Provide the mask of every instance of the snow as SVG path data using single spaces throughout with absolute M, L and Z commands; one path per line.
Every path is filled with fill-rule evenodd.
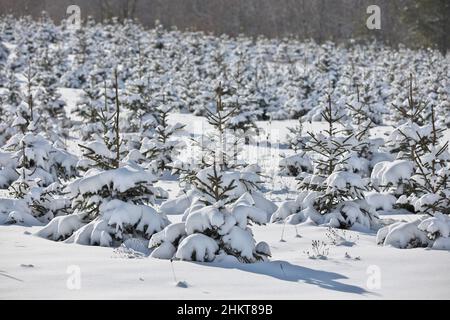
M 255 250 L 255 242 L 252 234 L 250 229 L 243 229 L 235 225 L 223 238 L 223 240 L 228 247 L 232 250 L 239 252 L 241 256 L 242 256 L 248 259 L 253 259 L 253 253 Z
M 236 206 L 232 211 L 232 213 L 236 220 L 238 225 L 242 228 L 245 228 L 248 219 L 258 224 L 265 224 L 267 221 L 267 215 L 265 212 L 258 208 L 250 206 L 246 206 L 242 205 L 240 206 Z
M 165 216 L 159 214 L 152 208 L 148 206 L 131 204 L 115 199 L 100 205 L 100 212 L 98 217 L 89 223 L 81 227 L 79 223 L 75 225 L 71 224 L 72 220 L 67 221 L 62 220 L 64 227 L 66 231 L 71 231 L 74 233 L 65 241 L 69 243 L 75 243 L 89 245 L 112 246 L 114 240 L 126 240 L 130 238 L 129 231 L 140 232 L 144 237 L 148 239 L 155 233 L 160 231 L 169 223 Z M 49 226 L 49 229 L 45 231 L 42 235 L 46 237 L 60 238 L 60 234 L 55 232 L 60 232 L 60 228 L 56 229 Z M 78 230 L 71 227 L 78 227 Z
M 148 251 L 148 249 L 144 242 L 142 240 L 135 238 L 130 238 L 126 240 L 121 244 L 121 248 L 123 248 L 132 252 L 140 253 L 144 255 L 147 255 Z
M 68 186 L 73 197 L 78 194 L 94 193 L 99 190 L 104 186 L 110 186 L 115 190 L 119 192 L 124 192 L 134 186 L 135 184 L 140 182 L 148 184 L 152 183 L 157 179 L 149 172 L 127 166 L 120 168 L 106 171 L 84 178 L 79 178 Z
M 207 236 L 202 234 L 192 234 L 182 240 L 176 253 L 175 256 L 177 259 L 191 261 L 211 261 L 215 259 L 215 254 L 219 248 L 217 244 L 214 240 Z
M 266 212 L 268 219 L 266 220 L 270 220 L 270 218 L 274 212 L 278 209 L 278 207 L 275 203 L 264 197 L 262 193 L 257 191 L 253 191 L 251 194 L 252 199 L 255 207 L 265 212 Z
M 447 272 L 450 258 L 447 252 L 419 248 L 408 250 L 376 246 L 373 235 L 348 231 L 352 235 L 358 235 L 359 239 L 353 247 L 331 247 L 328 260 L 310 260 L 302 251 L 311 246 L 311 239 L 325 239 L 326 228 L 305 226 L 297 227 L 303 238 L 296 238 L 294 226 L 285 226 L 285 242 L 278 241 L 284 225 L 272 224 L 265 226 L 254 226 L 255 239 L 264 239 L 272 249 L 272 261 L 249 265 L 228 261 L 201 264 L 179 261 L 173 262 L 177 278 L 190 284 L 187 292 L 175 287 L 170 269 L 170 261 L 150 258 L 138 259 L 119 259 L 113 257 L 111 248 L 76 246 L 55 242 L 25 234 L 25 230 L 34 233 L 41 227 L 3 226 L 0 233 L 0 259 L 2 266 L 0 285 L 0 298 L 41 299 L 228 299 L 327 299 L 441 299 L 449 296 L 450 278 Z M 71 273 L 67 273 L 69 266 L 79 266 L 81 274 L 81 290 L 70 290 L 66 284 Z M 379 289 L 367 287 L 368 267 L 376 265 L 381 273 L 381 285 Z M 351 261 L 345 258 L 346 251 L 353 257 L 361 256 L 361 261 Z M 20 264 L 33 264 L 36 268 L 22 268 Z M 41 290 L 44 282 L 47 290 Z
M 416 141 L 420 140 L 422 138 L 430 135 L 432 131 L 432 126 L 428 125 L 420 126 L 415 123 L 409 121 L 395 128 L 390 136 L 389 140 L 393 142 L 402 141 L 407 137 L 412 139 Z
M 188 235 L 190 235 L 196 232 L 202 232 L 209 229 L 217 229 L 225 223 L 223 214 L 221 214 L 217 208 L 210 206 L 199 209 L 189 214 L 186 220 L 186 231 Z
M 138 299 L 346 299 L 450 298 L 450 277 L 448 270 L 450 259 L 448 252 L 433 249 L 450 250 L 448 218 L 437 215 L 416 221 L 417 215 L 396 213 L 384 216 L 385 211 L 392 211 L 395 197 L 389 194 L 371 192 L 366 194 L 367 204 L 359 201 L 344 202 L 328 215 L 322 217 L 310 207 L 317 193 L 301 193 L 296 189 L 294 177 L 285 177 L 291 189 L 282 194 L 280 180 L 257 176 L 253 167 L 242 173 L 228 172 L 225 181 L 245 178 L 262 184 L 262 191 L 248 190 L 241 184 L 232 192 L 237 202 L 227 207 L 224 214 L 218 212 L 219 208 L 202 204 L 195 191 L 180 194 L 177 182 L 161 179 L 156 183 L 164 189 L 170 189 L 169 200 L 153 207 L 113 200 L 101 204 L 101 216 L 89 223 L 82 222 L 83 213 L 56 217 L 46 226 L 30 226 L 38 222 L 29 220 L 27 204 L 20 200 L 0 199 L 0 225 L 11 219 L 24 225 L 4 225 L 0 226 L 0 298 L 111 299 L 115 298 Z M 132 165 L 104 172 L 89 171 L 84 177 L 71 182 L 69 189 L 72 195 L 94 192 L 109 185 L 114 191 L 123 192 L 138 182 L 153 183 L 157 177 Z M 376 165 L 371 178 L 374 183 L 387 184 L 409 179 L 413 172 L 412 164 L 404 160 L 386 161 L 386 153 L 374 154 L 371 164 L 383 159 Z M 258 126 L 269 132 L 271 145 L 262 148 L 269 152 L 272 164 L 285 150 L 277 150 L 278 137 L 284 136 L 297 120 L 257 121 Z M 217 229 L 230 249 L 238 251 L 247 258 L 252 258 L 253 251 L 271 257 L 270 261 L 245 264 L 219 250 L 216 240 L 199 233 L 208 229 Z M 325 179 L 314 175 L 309 178 L 318 184 L 326 182 L 331 189 L 345 188 L 347 184 L 361 188 L 366 184 L 357 174 L 338 172 Z M 329 244 L 324 225 L 338 227 L 342 222 L 356 227 L 346 231 L 354 239 L 351 246 Z M 187 133 L 195 133 L 199 124 L 209 127 L 204 118 L 188 114 L 170 114 L 168 122 L 185 124 Z M 312 240 L 326 241 L 330 251 L 326 260 L 312 260 L 303 252 L 310 249 Z M 80 267 L 82 286 L 80 290 L 71 290 L 67 287 L 68 269 L 72 266 Z M 362 211 L 368 209 L 367 205 L 379 211 L 379 225 L 397 222 L 379 230 L 376 237 L 370 220 Z M 0 158 L 0 184 L 9 182 L 10 153 L 2 152 Z M 81 89 L 60 89 L 69 109 L 73 109 Z M 378 267 L 382 277 L 380 289 L 368 286 L 369 269 L 374 266 Z M 75 158 L 59 149 L 54 159 L 67 169 L 72 169 Z M 325 122 L 304 123 L 305 130 L 317 132 L 325 128 Z M 181 283 L 190 283 L 183 290 L 173 285 L 171 262 Z M 377 127 L 371 130 L 371 136 L 383 136 L 393 130 L 389 127 Z M 365 170 L 368 164 L 351 158 L 351 167 Z M 79 152 L 76 139 L 68 141 L 68 152 Z M 32 153 L 42 166 L 46 167 L 45 153 Z M 297 155 L 284 164 L 307 165 Z M 136 151 L 129 154 L 127 161 L 139 161 L 139 155 Z M 408 247 L 412 241 L 428 248 L 398 249 Z M 123 241 L 117 249 L 107 248 L 115 243 L 121 236 Z M 140 235 L 123 233 L 131 225 Z M 256 146 L 251 144 L 244 147 L 251 155 Z M 45 172 L 36 171 L 38 177 L 46 177 Z M 24 264 L 33 264 L 35 268 L 22 268 Z M 0 190 L 1 197 L 8 196 L 6 190 Z M 278 117 L 285 118 L 287 113 L 280 111 Z M 208 263 L 192 263 L 191 260 L 208 261 Z M 92 147 L 107 156 L 106 150 Z M 47 239 L 66 240 L 62 242 L 54 242 Z M 199 177 L 205 179 L 206 169 Z M 255 222 L 247 229 L 248 221 Z M 75 244 L 98 245 L 94 246 L 80 246 Z M 43 143 L 37 146 L 48 147 Z
M 441 214 L 436 214 L 435 216 L 430 218 L 426 219 L 419 224 L 418 228 L 423 231 L 427 232 L 429 238 L 434 238 L 437 236 L 446 237 L 446 238 L 450 237 L 450 219 L 448 216 Z
M 296 155 L 289 156 L 281 160 L 279 164 L 280 164 L 281 170 L 282 168 L 281 174 L 296 176 L 301 172 L 308 171 L 312 171 L 312 167 L 311 160 L 307 157 L 300 154 L 296 154 Z
M 392 246 L 398 248 L 405 248 L 424 247 L 428 246 L 430 241 L 426 238 L 426 233 L 418 229 L 419 220 L 412 222 L 398 222 L 391 225 L 383 228 L 378 231 L 377 236 L 377 243 L 382 244 L 385 246 Z
M 450 238 L 448 237 L 443 237 L 436 239 L 432 246 L 432 249 L 439 250 L 450 250 Z
M 19 224 L 23 225 L 30 226 L 42 225 L 43 224 L 29 213 L 25 211 L 13 211 L 9 213 L 7 218 L 5 222 L 7 224 L 11 223 L 12 224 Z
M 369 229 L 375 230 L 379 228 L 379 220 L 377 215 L 371 207 L 363 200 L 358 200 L 354 201 L 345 201 L 341 203 L 337 206 L 336 210 L 328 214 L 324 214 L 323 224 L 328 224 L 333 227 L 339 228 L 343 226 L 347 228 L 350 227 L 356 229 L 361 229 L 371 230 Z M 317 222 L 319 222 L 315 220 L 313 215 L 309 216 Z
M 366 188 L 366 184 L 360 176 L 356 174 L 349 172 L 333 172 L 325 181 L 326 185 L 327 183 L 328 188 L 327 192 L 337 191 L 344 190 L 350 186 L 351 190 L 362 190 Z
M 154 249 L 150 255 L 150 257 L 158 259 L 172 259 L 176 253 L 177 249 L 171 242 L 163 242 L 158 247 Z
M 18 199 L 0 198 L 0 225 L 8 223 L 12 223 L 16 222 L 25 224 L 29 226 L 37 225 L 41 225 L 41 222 L 37 221 L 35 218 L 30 215 L 28 205 L 24 200 Z
M 174 243 L 182 237 L 186 235 L 186 231 L 185 230 L 186 225 L 183 221 L 178 223 L 173 223 L 164 228 L 163 230 L 153 235 L 151 239 L 150 238 L 149 247 L 151 248 L 156 246 L 164 242 Z
M 188 209 L 191 204 L 191 203 L 196 192 L 190 191 L 188 193 L 174 199 L 168 199 L 170 200 L 164 202 L 159 208 L 160 212 L 161 212 L 167 215 L 174 215 L 183 213 L 186 209 Z
M 255 251 L 260 254 L 271 257 L 270 256 L 272 255 L 271 252 L 269 244 L 267 242 L 261 241 L 256 246 Z
M 140 231 L 149 237 L 164 228 L 168 223 L 165 217 L 158 214 L 155 209 L 144 205 L 136 205 L 117 200 L 113 200 L 100 205 L 100 210 L 103 220 L 107 221 L 108 226 L 114 226 L 116 236 L 120 238 L 122 237 L 122 231 L 126 229 L 129 226 L 136 226 L 136 230 Z
M 368 192 L 365 197 L 366 200 L 369 205 L 377 210 L 382 210 L 386 211 L 391 210 L 397 201 L 397 199 L 393 195 L 385 193 L 381 193 L 374 191 L 370 192 Z
M 41 237 L 51 239 L 55 241 L 59 240 L 63 240 L 73 234 L 73 232 L 81 228 L 84 224 L 80 216 L 78 215 L 70 215 L 66 216 L 62 216 L 56 217 L 47 225 L 36 234 Z
M 281 204 L 271 217 L 270 223 L 271 222 L 273 222 L 282 221 L 291 215 L 292 215 L 298 212 L 302 207 L 302 203 L 304 199 L 304 196 L 308 193 L 304 192 L 303 194 L 299 195 L 295 201 L 286 201 Z
M 371 179 L 374 184 L 379 185 L 386 186 L 390 184 L 396 185 L 403 180 L 407 180 L 411 178 L 414 171 L 413 165 L 410 161 L 406 160 L 396 160 L 394 161 L 383 161 L 376 164 L 372 172 Z

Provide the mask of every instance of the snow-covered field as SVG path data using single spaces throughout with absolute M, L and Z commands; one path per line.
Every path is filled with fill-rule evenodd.
M 295 40 L 216 36 L 155 27 L 149 30 L 132 21 L 97 23 L 90 19 L 78 28 L 54 24 L 45 14 L 38 20 L 0 16 L 0 299 L 94 299 L 416 299 L 450 299 L 450 183 L 449 58 L 434 50 L 411 50 L 405 47 L 391 48 L 378 43 L 344 45 Z
M 283 224 L 270 224 L 266 226 L 254 227 L 255 239 L 264 239 L 271 246 L 273 255 L 270 262 L 247 264 L 198 263 L 173 261 L 176 281 L 187 281 L 188 288 L 177 287 L 173 276 L 170 261 L 150 258 L 127 258 L 110 248 L 75 245 L 45 240 L 29 234 L 37 231 L 40 227 L 2 226 L 0 234 L 0 298 L 33 299 L 272 299 L 450 299 L 450 277 L 448 270 L 450 255 L 448 251 L 427 250 L 422 248 L 407 250 L 376 246 L 374 234 L 369 234 L 347 231 L 347 238 L 354 239 L 354 245 L 330 246 L 327 260 L 309 258 L 303 251 L 311 249 L 311 240 L 329 240 L 326 236 L 327 228 L 307 225 L 297 227 L 300 238 L 296 237 L 295 226 L 286 225 L 283 238 L 286 242 L 279 242 L 283 229 Z M 77 270 L 79 266 L 81 285 L 79 290 L 69 290 L 67 283 Z M 379 273 L 379 286 L 369 277 Z M 171 221 L 180 217 L 170 216 Z M 403 217 L 410 220 L 414 217 Z
M 224 263 L 198 263 L 163 260 L 146 257 L 129 257 L 116 249 L 93 246 L 86 246 L 49 241 L 33 235 L 42 227 L 0 226 L 0 298 L 35 299 L 263 299 L 450 299 L 449 252 L 419 248 L 407 250 L 378 246 L 375 241 L 375 233 L 351 231 L 339 231 L 336 244 L 328 235 L 328 228 L 307 224 L 294 225 L 272 223 L 264 226 L 253 226 L 256 241 L 263 240 L 270 245 L 273 255 L 270 262 L 250 264 Z M 326 259 L 311 259 L 306 252 L 311 250 L 312 240 L 321 240 L 325 242 L 329 251 Z M 173 114 L 170 121 L 187 123 L 187 131 L 194 131 L 194 123 L 203 121 L 201 117 L 184 114 Z M 286 127 L 294 125 L 294 121 L 276 121 L 269 125 L 283 137 L 287 132 Z M 157 185 L 166 188 L 172 199 L 179 192 L 177 181 L 159 181 Z M 63 95 L 71 106 L 77 90 L 65 89 Z M 390 215 L 384 217 L 410 221 L 416 219 L 415 215 Z M 73 289 L 70 284 L 79 271 L 81 281 L 79 289 Z M 295 183 L 292 178 L 284 177 L 285 182 L 294 195 Z M 272 194 L 273 199 L 283 200 L 288 196 L 284 194 Z M 181 221 L 180 215 L 169 215 L 171 222 Z M 376 128 L 374 134 L 381 134 L 389 128 Z M 187 282 L 187 288 L 176 286 L 179 281 Z M 269 123 L 259 122 L 260 126 L 268 129 Z
M 326 239 L 326 228 L 314 226 L 297 226 L 301 238 L 297 238 L 294 226 L 286 226 L 283 239 L 287 242 L 280 242 L 283 225 L 273 224 L 254 228 L 255 239 L 265 239 L 272 248 L 273 257 L 271 262 L 252 264 L 226 264 L 173 261 L 177 281 L 187 281 L 188 288 L 177 287 L 172 272 L 170 261 L 150 258 L 134 259 L 125 258 L 110 248 L 74 245 L 45 240 L 25 233 L 36 232 L 38 227 L 29 228 L 18 226 L 1 227 L 0 238 L 0 257 L 1 263 L 0 298 L 32 299 L 247 299 L 450 299 L 449 252 L 420 249 L 405 250 L 376 246 L 373 235 L 347 231 L 349 237 L 358 238 L 353 246 L 331 246 L 327 260 L 311 260 L 303 251 L 311 248 L 311 240 Z M 69 290 L 67 284 L 74 272 L 73 266 L 78 266 L 81 274 L 81 286 L 79 290 Z M 372 289 L 370 276 L 379 271 L 381 284 Z M 346 259 L 346 253 L 352 257 Z

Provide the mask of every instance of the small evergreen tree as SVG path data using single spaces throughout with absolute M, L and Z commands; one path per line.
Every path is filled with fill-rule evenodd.
M 102 114 L 102 123 L 105 127 L 103 141 L 85 146 L 79 145 L 84 151 L 84 156 L 91 161 L 90 166 L 95 167 L 88 171 L 85 176 L 72 182 L 68 187 L 70 193 L 72 214 L 54 219 L 43 229 L 39 232 L 40 236 L 52 239 L 88 245 L 117 246 L 131 238 L 137 238 L 143 241 L 148 240 L 152 234 L 164 228 L 169 222 L 165 216 L 159 214 L 150 205 L 154 203 L 155 196 L 162 193 L 152 186 L 155 178 L 152 174 L 136 165 L 132 167 L 123 165 L 121 147 L 123 141 L 120 131 L 120 121 L 121 103 L 119 99 L 118 78 L 117 69 L 115 69 L 113 85 L 114 93 L 114 111 L 111 115 Z M 109 111 L 107 101 L 105 97 L 105 109 Z
M 144 155 L 146 159 L 150 160 L 150 166 L 154 167 L 154 171 L 163 171 L 171 169 L 170 165 L 179 153 L 182 146 L 182 144 L 178 141 L 172 138 L 174 134 L 182 130 L 186 126 L 179 123 L 172 125 L 168 124 L 168 117 L 170 113 L 174 108 L 174 106 L 169 106 L 165 105 L 163 100 L 163 104 L 155 109 L 154 116 L 156 123 L 156 127 L 154 127 L 154 136 L 150 138 L 144 137 L 141 144 L 140 152 Z
M 240 261 L 249 263 L 265 259 L 267 256 L 266 244 L 256 244 L 248 224 L 253 223 L 262 224 L 267 222 L 269 208 L 263 208 L 268 202 L 257 193 L 257 186 L 260 181 L 258 174 L 250 167 L 239 170 L 235 162 L 235 153 L 225 148 L 226 144 L 225 137 L 227 124 L 235 109 L 225 110 L 222 98 L 227 92 L 220 84 L 216 91 L 216 111 L 206 110 L 208 122 L 214 127 L 215 133 L 207 138 L 212 139 L 218 144 L 207 144 L 199 166 L 186 169 L 182 166 L 177 169 L 183 173 L 183 179 L 189 182 L 198 197 L 187 206 L 183 224 L 169 225 L 166 229 L 152 237 L 149 245 L 155 249 L 152 253 L 153 257 L 169 259 L 174 258 L 195 261 L 211 261 L 224 256 L 232 256 Z

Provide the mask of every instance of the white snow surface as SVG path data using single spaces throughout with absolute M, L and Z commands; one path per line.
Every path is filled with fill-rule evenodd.
M 375 165 L 371 176 L 372 180 L 375 184 L 384 186 L 390 184 L 396 185 L 399 181 L 404 180 L 410 179 L 414 171 L 413 165 L 410 161 L 406 160 L 396 160 L 394 161 L 384 161 L 380 162 Z
M 51 241 L 24 233 L 38 231 L 40 227 L 2 226 L 0 233 L 0 298 L 37 299 L 115 299 L 320 299 L 400 299 L 416 299 L 450 298 L 450 276 L 447 271 L 450 260 L 448 252 L 421 248 L 406 250 L 377 246 L 373 234 L 346 231 L 350 235 L 360 237 L 351 248 L 343 246 L 331 246 L 327 260 L 311 260 L 302 251 L 311 248 L 311 241 L 321 239 L 326 241 L 326 228 L 306 225 L 297 227 L 301 238 L 296 237 L 294 225 L 271 224 L 266 226 L 256 226 L 252 228 L 256 239 L 266 241 L 271 247 L 272 257 L 270 262 L 244 264 L 228 262 L 218 263 L 196 263 L 181 261 L 173 261 L 177 279 L 188 282 L 191 286 L 187 289 L 176 288 L 171 271 L 170 261 L 151 258 L 135 259 L 115 259 L 112 248 L 74 245 Z M 369 266 L 379 266 L 382 278 L 379 290 L 367 288 Z M 70 290 L 67 286 L 71 266 L 79 267 L 81 274 L 81 290 Z M 361 260 L 352 260 L 345 257 L 346 252 L 353 257 L 360 257 Z M 284 227 L 284 242 L 280 242 L 280 236 Z M 22 264 L 32 264 L 34 268 L 23 268 Z

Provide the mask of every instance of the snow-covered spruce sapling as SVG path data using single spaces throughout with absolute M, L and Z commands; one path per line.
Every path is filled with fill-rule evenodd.
M 154 112 L 155 124 L 153 138 L 145 137 L 142 139 L 140 151 L 145 157 L 147 159 L 151 161 L 150 166 L 153 167 L 154 171 L 158 171 L 162 172 L 166 170 L 171 169 L 170 165 L 179 153 L 182 147 L 182 143 L 173 138 L 174 134 L 181 131 L 186 126 L 179 123 L 171 124 L 168 123 L 168 117 L 171 111 L 173 111 L 174 107 L 166 106 L 164 103 L 160 106 L 155 108 Z
M 296 200 L 287 202 L 278 209 L 271 218 L 273 222 L 283 220 L 289 217 L 289 223 L 298 223 L 310 218 L 318 224 L 327 224 L 334 227 L 343 228 L 352 228 L 356 223 L 367 228 L 377 228 L 378 220 L 375 210 L 368 205 L 364 193 L 368 188 L 368 181 L 359 175 L 352 172 L 346 171 L 346 164 L 349 156 L 359 145 L 352 140 L 353 135 L 344 135 L 342 130 L 338 130 L 336 126 L 343 116 L 337 115 L 333 109 L 329 95 L 327 106 L 321 114 L 328 124 L 325 134 L 321 133 L 315 134 L 310 132 L 310 140 L 305 147 L 307 154 L 311 156 L 314 166 L 313 173 L 303 173 L 299 175 L 299 185 L 300 193 Z
M 65 110 L 65 102 L 61 99 L 61 95 L 58 91 L 59 79 L 57 72 L 58 64 L 54 50 L 49 47 L 38 48 L 36 53 L 37 57 L 32 66 L 35 70 L 34 80 L 37 85 L 34 99 L 35 105 L 31 104 L 38 112 L 39 120 L 36 119 L 36 128 L 43 131 L 51 140 L 56 141 L 68 136 L 67 131 L 62 129 L 70 127 L 70 120 L 67 116 Z
M 115 113 L 105 121 L 105 127 L 109 126 L 105 133 L 104 141 L 108 152 L 106 157 L 104 151 L 100 154 L 90 147 L 84 149 L 91 152 L 86 156 L 94 162 L 94 167 L 86 172 L 85 176 L 74 181 L 67 186 L 71 202 L 72 214 L 55 218 L 44 228 L 38 232 L 40 236 L 54 240 L 66 240 L 67 242 L 87 245 L 118 246 L 125 241 L 132 238 L 136 238 L 146 241 L 155 233 L 162 229 L 170 223 L 165 216 L 156 212 L 156 210 L 149 205 L 154 203 L 154 197 L 158 193 L 152 185 L 156 178 L 149 172 L 144 170 L 138 166 L 122 166 L 120 147 L 121 143 L 119 124 L 120 104 L 118 93 L 117 71 L 115 69 L 114 74 L 115 104 Z
M 393 103 L 392 106 L 397 112 L 399 119 L 410 121 L 411 123 L 415 123 L 420 126 L 424 124 L 425 120 L 424 113 L 428 106 L 422 101 L 415 99 L 414 92 L 413 80 L 413 75 L 410 73 L 407 101 L 408 102 L 400 105 Z
M 238 106 L 234 105 L 229 106 L 224 104 L 223 97 L 231 94 L 232 89 L 226 88 L 220 84 L 215 90 L 216 102 L 216 108 L 215 112 L 211 111 L 207 108 L 205 108 L 207 122 L 214 127 L 215 133 L 210 137 L 210 141 L 202 141 L 203 143 L 202 147 L 206 148 L 207 155 L 214 159 L 213 161 L 219 164 L 222 170 L 230 168 L 236 165 L 237 150 L 237 146 L 240 140 L 236 138 L 231 141 L 231 148 L 230 146 L 230 142 L 226 139 L 230 137 L 230 132 L 226 129 L 229 129 L 231 120 L 238 108 Z
M 9 51 L 4 45 L 1 40 L 2 40 L 2 37 L 0 37 L 0 65 L 4 65 L 9 55 Z
M 103 134 L 100 141 L 95 141 L 88 144 L 78 144 L 83 151 L 83 156 L 92 161 L 93 165 L 104 170 L 119 168 L 123 153 L 121 149 L 122 142 L 120 128 L 120 103 L 118 89 L 118 84 L 117 71 L 115 68 L 114 73 L 114 81 L 113 85 L 114 91 L 114 97 L 113 101 L 114 105 L 114 112 L 111 112 L 110 100 L 108 97 L 107 83 L 105 79 L 104 84 L 104 107 L 98 112 L 95 111 L 103 129 Z
M 231 260 L 249 263 L 265 260 L 270 254 L 270 250 L 267 244 L 262 242 L 256 244 L 249 223 L 264 224 L 267 220 L 267 215 L 253 205 L 250 194 L 246 193 L 234 203 L 227 205 L 222 201 L 206 206 L 202 205 L 192 208 L 185 221 L 170 225 L 152 237 L 149 246 L 154 249 L 150 256 L 157 258 L 169 259 L 174 258 L 182 260 L 195 261 L 227 261 Z
M 425 214 L 431 216 L 427 218 L 422 217 L 412 222 L 397 222 L 379 230 L 377 236 L 377 243 L 402 248 L 429 247 L 436 249 L 450 249 L 450 213 L 449 209 L 450 203 L 450 163 L 449 142 L 441 143 L 442 130 L 438 128 L 436 123 L 434 107 L 432 106 L 430 143 L 426 144 L 417 144 L 412 146 L 413 163 L 410 181 L 410 195 L 404 194 L 397 201 L 397 207 L 408 208 L 418 214 Z
M 428 144 L 412 145 L 412 155 L 415 171 L 410 180 L 411 186 L 411 195 L 402 195 L 397 202 L 397 206 L 411 205 L 415 212 L 428 214 L 433 216 L 437 213 L 441 213 L 450 215 L 450 163 L 449 142 L 441 143 L 443 129 L 437 127 L 434 108 L 432 107 L 431 133 L 429 139 L 431 140 Z
M 244 135 L 244 143 L 248 144 L 253 136 L 259 135 L 260 131 L 256 124 L 257 117 L 261 114 L 260 110 L 253 108 L 254 102 L 254 98 L 252 93 L 248 86 L 248 81 L 254 76 L 251 69 L 250 64 L 247 60 L 242 51 L 237 51 L 236 56 L 237 61 L 228 65 L 223 62 L 223 59 L 220 59 L 219 69 L 224 70 L 224 76 L 229 84 L 227 89 L 223 90 L 223 104 L 226 109 L 235 109 L 228 125 L 229 129 L 233 130 L 235 135 Z
M 274 205 L 265 199 L 262 194 L 258 192 L 259 186 L 261 183 L 260 168 L 256 165 L 249 165 L 237 159 L 239 148 L 239 137 L 230 136 L 227 130 L 227 125 L 234 110 L 225 110 L 221 98 L 225 91 L 220 86 L 216 91 L 216 113 L 207 109 L 207 119 L 214 129 L 214 132 L 208 132 L 198 141 L 194 141 L 200 149 L 200 159 L 195 159 L 191 164 L 174 164 L 173 168 L 175 173 L 181 173 L 181 180 L 197 194 L 202 202 L 207 205 L 213 204 L 218 201 L 225 201 L 225 204 L 230 204 L 246 192 L 250 192 L 259 206 L 263 209 L 269 212 L 273 209 Z
M 29 110 L 28 106 L 25 108 L 21 105 L 24 100 L 19 81 L 13 71 L 7 65 L 6 82 L 3 89 L 7 89 L 0 95 L 0 102 L 2 106 L 0 109 L 0 117 L 2 120 L 0 124 L 0 145 L 5 145 L 6 141 L 11 138 L 12 135 L 16 133 L 20 122 L 20 130 L 24 132 L 29 123 L 29 118 L 27 114 Z M 20 113 L 24 113 L 22 117 L 17 117 Z
M 175 258 L 183 260 L 200 261 L 212 261 L 218 259 L 233 259 L 249 263 L 262 260 L 271 255 L 267 243 L 255 243 L 249 223 L 263 224 L 267 222 L 268 215 L 267 211 L 261 208 L 261 203 L 267 203 L 261 196 L 256 194 L 258 180 L 258 175 L 252 171 L 238 170 L 224 150 L 219 150 L 208 148 L 202 158 L 201 169 L 185 172 L 187 178 L 194 189 L 194 198 L 187 203 L 183 222 L 170 225 L 162 231 L 151 238 L 149 246 L 153 248 L 152 257 L 168 259 Z M 223 91 L 218 90 L 217 106 L 216 113 L 207 110 L 208 118 L 216 131 L 215 136 L 218 141 L 222 141 L 221 137 L 225 132 L 227 120 L 232 113 L 223 111 L 220 95 Z
M 449 216 L 437 212 L 435 216 L 426 218 L 423 217 L 411 222 L 405 222 L 399 221 L 380 229 L 377 234 L 376 240 L 377 244 L 387 246 L 392 246 L 397 248 L 406 249 L 421 247 L 427 247 L 438 250 L 450 250 L 450 220 Z
M 36 75 L 36 71 L 35 71 L 33 66 L 31 60 L 28 60 L 27 66 L 25 74 L 26 84 L 26 103 L 27 101 L 30 112 L 29 110 L 29 117 L 30 117 L 28 122 L 31 122 L 35 120 L 34 117 L 34 108 L 35 100 L 33 94 L 33 88 L 36 84 L 36 80 L 35 79 Z
M 327 128 L 321 133 L 316 134 L 311 132 L 308 132 L 310 139 L 304 149 L 310 154 L 317 154 L 318 156 L 314 158 L 315 172 L 325 177 L 330 175 L 343 164 L 346 162 L 348 152 L 354 147 L 350 142 L 352 135 L 344 136 L 343 135 L 339 136 L 342 131 L 337 128 L 337 126 L 345 115 L 338 115 L 333 108 L 330 94 L 328 95 L 326 107 L 322 113 L 322 117 L 327 124 Z
M 412 212 L 421 211 L 416 209 L 414 203 L 416 198 L 423 196 L 423 186 L 435 195 L 438 189 L 446 188 L 445 176 L 446 176 L 444 167 L 448 166 L 448 146 L 443 145 L 439 142 L 443 136 L 443 129 L 439 127 L 434 107 L 435 106 L 431 106 L 431 116 L 430 123 L 420 126 L 416 123 L 410 120 L 402 124 L 393 130 L 389 137 L 387 144 L 388 150 L 395 155 L 397 159 L 393 161 L 384 161 L 375 165 L 371 175 L 371 181 L 373 186 L 377 189 L 391 194 L 399 198 L 396 205 L 397 208 L 403 208 Z M 436 180 L 442 182 L 436 184 Z M 429 188 L 433 183 L 434 187 Z
M 309 136 L 304 135 L 303 130 L 303 124 L 300 118 L 297 126 L 288 129 L 290 133 L 287 138 L 290 146 L 295 152 L 295 154 L 284 158 L 280 161 L 279 165 L 281 170 L 281 174 L 291 176 L 297 177 L 300 173 L 305 172 L 312 173 L 313 169 L 312 166 L 312 162 L 310 158 L 305 150 L 307 142 L 311 139 Z
M 314 175 L 304 176 L 299 185 L 301 190 L 308 190 L 317 191 L 320 193 L 314 202 L 314 206 L 319 213 L 324 214 L 329 212 L 337 205 L 345 201 L 357 199 L 363 199 L 363 193 L 364 189 L 362 179 L 348 172 L 342 171 L 350 152 L 356 149 L 351 140 L 354 135 L 343 136 L 339 136 L 339 131 L 336 127 L 342 117 L 335 114 L 333 110 L 330 95 L 328 98 L 328 105 L 322 115 L 328 125 L 324 136 L 322 133 L 316 134 L 309 132 L 311 139 L 305 147 L 308 154 L 316 154 L 313 160 L 314 164 Z M 346 186 L 341 186 L 335 190 L 328 182 L 332 183 L 344 176 L 350 177 L 350 174 L 352 179 L 343 179 Z M 332 177 L 337 179 L 330 179 Z
M 107 90 L 103 90 L 104 95 L 102 100 L 102 91 L 97 84 L 94 83 L 93 77 L 90 77 L 83 88 L 83 92 L 80 99 L 77 103 L 76 108 L 71 112 L 81 119 L 82 123 L 78 124 L 81 139 L 84 140 L 91 139 L 93 135 L 102 133 L 104 128 L 101 124 L 101 113 L 107 99 L 112 99 L 107 94 Z
M 77 172 L 76 165 L 78 158 L 64 150 L 57 148 L 50 142 L 41 135 L 37 135 L 31 132 L 26 132 L 25 134 L 19 133 L 11 138 L 6 148 L 12 151 L 17 162 L 16 172 L 18 177 L 10 186 L 10 194 L 17 199 L 23 199 L 28 205 L 30 209 L 29 214 L 40 221 L 45 223 L 57 215 L 67 213 L 68 207 L 67 200 L 61 194 L 62 182 L 66 181 L 76 176 Z
M 380 138 L 372 138 L 370 130 L 376 127 L 380 122 L 380 111 L 374 115 L 373 109 L 377 109 L 377 104 L 369 102 L 371 98 L 366 96 L 365 100 L 360 101 L 359 85 L 356 83 L 357 96 L 355 101 L 347 102 L 346 105 L 350 115 L 351 121 L 346 123 L 346 130 L 348 135 L 352 135 L 351 142 L 355 146 L 350 150 L 346 163 L 344 164 L 345 170 L 357 173 L 363 177 L 368 177 L 376 163 L 391 158 L 387 154 L 380 152 L 380 148 L 384 143 L 384 139 Z
M 287 138 L 290 148 L 294 150 L 296 152 L 305 148 L 307 140 L 308 141 L 309 140 L 307 136 L 304 135 L 304 127 L 303 122 L 300 117 L 298 120 L 298 124 L 296 126 L 292 127 L 288 127 L 289 134 Z

